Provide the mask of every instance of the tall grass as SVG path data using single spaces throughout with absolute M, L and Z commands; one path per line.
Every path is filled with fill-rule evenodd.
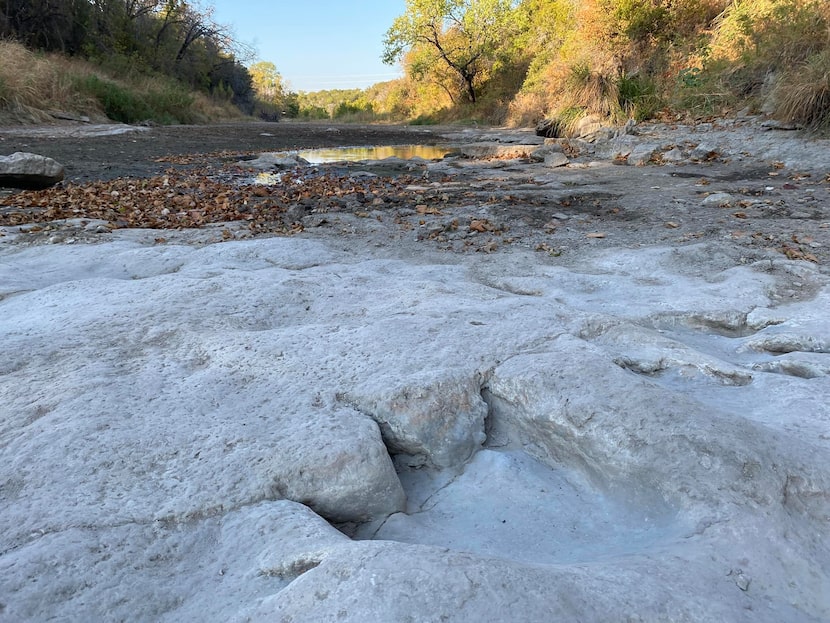
M 617 120 L 627 117 L 643 120 L 660 115 L 665 110 L 694 117 L 724 114 L 747 106 L 814 128 L 827 129 L 827 71 L 830 54 L 830 0 L 580 0 L 569 24 L 564 24 L 565 34 L 557 52 L 546 51 L 544 65 L 533 60 L 528 78 L 510 108 L 510 119 L 522 122 L 543 116 L 565 120 L 579 110 Z
M 84 110 L 95 109 L 95 104 L 73 89 L 68 60 L 56 55 L 45 55 L 34 52 L 15 42 L 0 40 L 0 115 L 7 120 L 37 122 L 49 118 L 49 111 L 54 110 L 73 112 Z
M 827 88 L 830 69 L 830 3 L 826 0 L 735 0 L 717 21 L 710 48 L 711 54 L 705 65 L 708 74 L 718 76 L 726 92 L 736 101 L 755 103 L 757 107 L 787 121 L 794 121 L 814 130 L 829 128 L 830 100 Z
M 776 115 L 784 120 L 796 122 L 813 131 L 830 132 L 830 48 L 810 57 L 801 64 L 797 72 L 788 73 L 778 80 L 771 97 L 775 106 Z
M 163 124 L 203 122 L 212 119 L 240 117 L 239 111 L 226 100 L 216 100 L 201 94 L 193 93 L 178 83 L 164 77 L 144 76 L 129 72 L 119 78 L 88 62 L 59 55 L 35 52 L 16 42 L 0 40 L 0 122 L 31 123 L 48 121 L 53 118 L 51 113 L 58 112 L 90 117 L 94 121 L 112 120 L 127 123 L 150 121 Z

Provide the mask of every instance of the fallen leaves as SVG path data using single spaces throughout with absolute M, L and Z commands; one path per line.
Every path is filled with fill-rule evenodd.
M 806 251 L 799 247 L 793 247 L 785 243 L 778 249 L 782 253 L 789 259 L 794 260 L 806 260 L 814 263 L 818 263 L 818 258 L 812 253 Z
M 486 219 L 475 219 L 471 221 L 470 226 L 470 230 L 475 232 L 482 233 L 491 232 L 496 231 L 496 227 L 490 222 Z
M 255 232 L 294 233 L 301 230 L 286 214 L 289 207 L 299 204 L 317 212 L 339 211 L 345 209 L 359 211 L 365 204 L 377 205 L 378 194 L 385 194 L 390 201 L 396 196 L 407 195 L 402 189 L 407 179 L 357 179 L 346 176 L 284 173 L 274 185 L 246 183 L 237 179 L 218 179 L 199 172 L 168 171 L 165 175 L 148 178 L 121 178 L 84 184 L 67 184 L 40 191 L 26 191 L 0 198 L 0 225 L 20 225 L 58 220 L 84 218 L 106 220 L 111 229 L 127 228 L 178 229 L 200 227 L 210 223 L 244 221 Z M 441 213 L 428 208 L 424 213 L 435 214 Z
M 561 251 L 556 250 L 548 244 L 544 242 L 538 244 L 535 248 L 536 251 L 549 253 L 548 254 L 553 257 L 557 257 L 561 256 Z
M 434 207 L 423 204 L 420 204 L 415 207 L 417 213 L 423 215 L 442 215 L 442 212 L 438 209 Z

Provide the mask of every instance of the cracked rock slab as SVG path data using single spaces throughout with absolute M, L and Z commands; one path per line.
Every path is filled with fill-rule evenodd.
M 502 254 L 430 254 L 402 239 L 384 248 L 300 236 L 206 245 L 191 232 L 173 232 L 167 245 L 152 244 L 152 232 L 115 232 L 109 243 L 26 247 L 0 244 L 0 336 L 6 349 L 0 367 L 0 605 L 11 620 L 270 621 L 506 621 L 646 620 L 798 622 L 828 620 L 830 559 L 825 539 L 830 485 L 828 378 L 774 373 L 754 364 L 797 358 L 820 364 L 825 352 L 777 354 L 747 347 L 763 336 L 826 336 L 827 277 L 816 270 L 786 270 L 776 262 L 747 263 L 741 250 L 728 244 L 602 249 L 567 259 L 516 250 Z M 618 365 L 622 355 L 642 363 L 669 362 L 668 374 L 644 374 Z M 750 372 L 752 383 L 722 383 L 704 371 Z M 774 295 L 797 278 L 805 287 L 785 306 Z M 672 366 L 696 372 L 671 375 Z
M 466 462 L 485 440 L 484 423 L 487 416 L 487 406 L 481 398 L 481 382 L 477 375 L 464 375 L 424 374 L 401 387 L 384 377 L 366 382 L 342 398 L 377 422 L 387 444 L 393 453 L 409 455 L 413 461 L 439 467 L 448 467 Z

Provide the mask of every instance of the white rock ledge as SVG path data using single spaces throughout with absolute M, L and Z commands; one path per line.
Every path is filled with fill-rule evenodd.
M 523 251 L 491 255 L 432 255 L 419 247 L 359 248 L 300 237 L 196 246 L 143 244 L 143 232 L 114 232 L 113 241 L 96 245 L 0 246 L 0 596 L 0 620 L 261 621 L 661 621 L 816 622 L 830 620 L 830 407 L 828 278 L 815 270 L 808 275 L 815 295 L 780 305 L 774 295 L 792 282 L 792 272 L 736 262 L 704 245 L 593 250 L 570 266 Z

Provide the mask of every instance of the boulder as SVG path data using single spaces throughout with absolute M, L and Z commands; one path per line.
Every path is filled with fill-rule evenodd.
M 578 137 L 587 137 L 592 135 L 605 128 L 602 117 L 595 115 L 586 115 L 577 122 L 574 128 L 574 134 Z
M 569 158 L 563 153 L 558 153 L 554 152 L 546 155 L 544 160 L 544 164 L 549 167 L 555 168 L 565 166 L 569 164 L 570 162 Z
M 275 153 L 264 153 L 254 160 L 242 161 L 238 163 L 241 166 L 259 171 L 268 171 L 284 169 L 290 169 L 302 166 L 309 165 L 308 161 L 296 155 L 283 155 Z
M 640 144 L 633 148 L 628 157 L 629 164 L 633 164 L 638 166 L 642 166 L 649 163 L 659 148 L 656 144 Z
M 392 452 L 409 456 L 408 462 L 442 468 L 464 464 L 485 440 L 485 420 L 487 416 L 487 406 L 481 398 L 481 380 L 474 375 L 424 373 L 420 378 L 396 387 L 386 378 L 375 379 L 364 383 L 354 392 L 343 395 L 342 399 L 359 411 L 371 417 L 378 423 L 385 442 Z
M 562 145 L 557 142 L 549 142 L 535 150 L 530 155 L 530 159 L 534 162 L 544 162 L 549 154 L 558 153 L 563 153 Z M 551 140 L 550 138 L 545 140 Z
M 664 163 L 677 163 L 683 161 L 685 158 L 683 152 L 680 148 L 676 147 L 662 154 L 661 158 Z
M 63 180 L 65 173 L 64 166 L 52 159 L 41 155 L 23 152 L 16 152 L 8 156 L 0 156 L 0 187 L 7 187 L 27 189 L 42 189 L 47 188 Z
M 716 146 L 705 143 L 700 143 L 692 150 L 691 155 L 692 159 L 697 160 L 710 160 L 722 155 L 720 151 Z

